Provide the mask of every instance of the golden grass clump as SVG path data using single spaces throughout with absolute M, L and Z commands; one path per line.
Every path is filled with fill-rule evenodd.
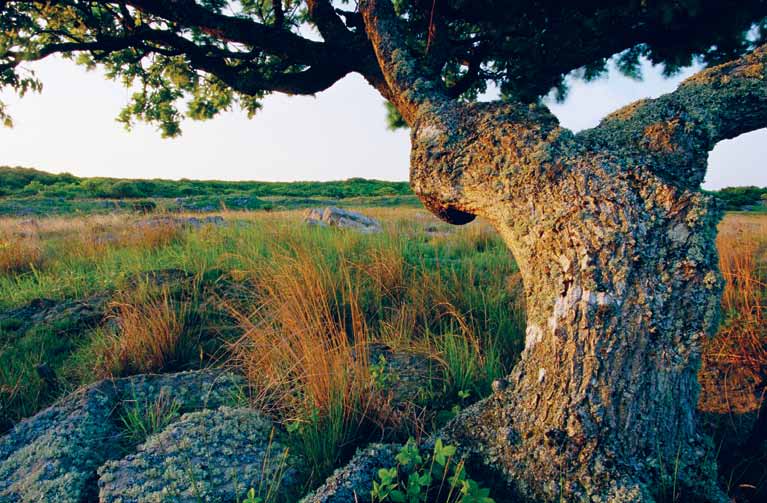
M 303 451 L 320 475 L 326 475 L 343 454 L 339 447 L 350 442 L 367 419 L 367 413 L 375 393 L 368 364 L 368 335 L 366 322 L 358 303 L 357 294 L 346 269 L 332 271 L 324 264 L 313 259 L 305 249 L 295 249 L 294 253 L 272 258 L 272 263 L 255 271 L 252 278 L 257 284 L 258 298 L 251 313 L 235 313 L 245 333 L 233 346 L 233 352 L 252 386 L 256 405 L 282 419 L 292 431 L 298 431 Z
M 720 267 L 726 282 L 722 298 L 722 307 L 725 320 L 718 334 L 708 349 L 708 357 L 717 361 L 739 366 L 761 379 L 767 378 L 764 373 L 767 369 L 767 296 L 767 218 L 742 215 L 732 215 L 727 217 L 721 226 L 717 242 L 720 258 Z
M 156 290 L 146 289 L 120 295 L 112 305 L 113 329 L 103 328 L 92 345 L 94 375 L 99 378 L 116 377 L 138 373 L 150 373 L 177 369 L 177 365 L 193 358 L 195 342 L 188 332 L 186 325 L 187 316 L 190 312 L 190 302 L 174 299 L 166 287 Z
M 25 272 L 40 267 L 43 261 L 43 249 L 39 239 L 34 235 L 17 236 L 0 235 L 0 273 L 4 274 Z
M 236 314 L 244 330 L 244 336 L 234 345 L 241 364 L 252 383 L 258 383 L 259 398 L 268 402 L 268 406 L 298 415 L 307 410 L 314 410 L 324 414 L 329 412 L 335 399 L 343 398 L 345 408 L 350 410 L 357 406 L 366 392 L 364 382 L 368 381 L 367 357 L 367 329 L 351 284 L 341 285 L 338 275 L 310 258 L 299 255 L 295 257 L 284 256 L 274 260 L 272 264 L 258 270 L 255 276 L 259 297 L 252 313 L 248 315 Z M 343 303 L 348 303 L 349 309 L 345 313 Z M 302 393 L 293 393 L 298 386 Z M 336 294 L 344 295 L 343 299 L 337 298 Z

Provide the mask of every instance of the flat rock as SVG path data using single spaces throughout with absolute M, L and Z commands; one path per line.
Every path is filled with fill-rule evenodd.
M 352 229 L 364 233 L 377 233 L 382 232 L 382 226 L 378 221 L 360 213 L 335 207 L 327 207 L 322 210 L 316 208 L 307 210 L 304 215 L 304 222 L 309 225 L 334 227 L 346 229 Z
M 108 462 L 99 469 L 99 501 L 106 503 L 150 503 L 166 501 L 185 502 L 236 501 L 244 499 L 249 488 L 261 488 L 265 493 L 273 483 L 282 487 L 295 485 L 297 479 L 294 459 L 289 457 L 286 449 L 273 434 L 273 423 L 251 409 L 222 407 L 217 410 L 209 410 L 186 414 L 162 432 L 151 437 L 132 454 L 122 459 Z
M 61 328 L 60 332 L 78 332 L 97 325 L 101 322 L 105 312 L 108 296 L 99 294 L 80 299 L 68 300 L 34 299 L 26 305 L 5 311 L 0 311 L 0 331 L 13 331 L 21 333 L 36 325 L 44 325 Z

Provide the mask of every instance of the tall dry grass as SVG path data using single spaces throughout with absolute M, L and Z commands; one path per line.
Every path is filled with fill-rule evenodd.
M 738 494 L 738 501 L 763 501 L 767 491 L 767 467 L 763 444 L 764 427 L 767 423 L 765 394 L 767 390 L 767 321 L 764 316 L 767 305 L 767 215 L 730 214 L 721 222 L 717 243 L 720 259 L 720 268 L 726 282 L 721 302 L 723 321 L 717 334 L 707 343 L 703 355 L 703 364 L 699 375 L 702 391 L 698 407 L 705 422 L 711 427 L 717 447 L 717 459 L 721 481 L 731 495 Z
M 23 272 L 38 268 L 42 266 L 44 256 L 42 243 L 36 229 L 15 225 L 17 226 L 0 228 L 0 274 L 10 274 Z
M 720 267 L 726 283 L 722 297 L 723 323 L 718 333 L 706 349 L 706 362 L 728 367 L 736 371 L 739 378 L 763 387 L 767 382 L 767 297 L 767 219 L 763 216 L 729 215 L 720 226 L 717 244 L 720 256 Z
M 235 274 L 249 289 L 244 299 L 222 298 L 237 319 L 244 335 L 231 346 L 234 357 L 252 385 L 256 405 L 286 423 L 302 444 L 301 451 L 319 475 L 325 475 L 363 439 L 397 438 L 404 432 L 424 432 L 425 406 L 435 413 L 442 407 L 450 410 L 460 395 L 478 399 L 489 391 L 491 381 L 506 372 L 517 354 L 502 354 L 506 344 L 519 344 L 523 311 L 515 318 L 509 314 L 520 306 L 508 301 L 504 279 L 511 265 L 500 242 L 486 242 L 487 230 L 465 230 L 449 243 L 429 244 L 421 232 L 414 241 L 402 227 L 386 225 L 388 231 L 378 236 L 299 228 L 287 223 L 260 228 L 258 247 L 252 251 L 253 261 Z M 392 390 L 376 381 L 369 356 L 373 348 L 416 355 L 433 363 L 434 375 L 423 376 L 424 404 L 393 402 Z M 502 289 L 493 299 L 480 291 L 491 281 Z M 471 265 L 489 245 L 496 248 L 481 266 Z
M 368 363 L 368 327 L 359 303 L 358 292 L 346 270 L 334 271 L 307 254 L 307 250 L 298 248 L 294 253 L 273 257 L 272 263 L 258 268 L 251 277 L 255 282 L 258 295 L 251 313 L 235 312 L 244 331 L 243 335 L 233 346 L 236 361 L 240 364 L 253 387 L 256 405 L 282 419 L 297 436 L 302 445 L 302 451 L 319 476 L 325 476 L 344 454 L 344 446 L 353 443 L 368 419 L 376 389 L 372 385 Z
M 192 301 L 175 299 L 167 288 L 144 288 L 136 291 L 120 292 L 111 305 L 111 322 L 98 330 L 88 348 L 88 354 L 81 359 L 90 361 L 92 375 L 97 378 L 109 378 L 141 373 L 152 373 L 177 370 L 195 357 L 199 342 L 195 337 L 194 327 L 188 327 L 188 320 L 194 309 Z
M 79 218 L 65 217 L 55 217 L 40 219 L 0 219 L 0 273 L 16 273 L 41 268 L 43 264 L 64 258 L 91 260 L 103 255 L 111 249 L 131 248 L 137 250 L 149 251 L 165 247 L 183 240 L 187 231 L 184 227 L 172 221 L 160 219 L 154 220 L 123 215 L 96 215 Z M 44 247 L 43 242 L 51 245 Z

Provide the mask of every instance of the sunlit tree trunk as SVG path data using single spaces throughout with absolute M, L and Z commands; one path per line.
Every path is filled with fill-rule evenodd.
M 521 361 L 493 397 L 468 410 L 448 428 L 450 435 L 491 469 L 503 472 L 517 492 L 540 501 L 649 501 L 655 492 L 694 491 L 716 501 L 715 468 L 706 439 L 697 432 L 695 422 L 701 342 L 716 325 L 720 284 L 714 238 L 719 213 L 700 192 L 676 188 L 621 157 L 580 151 L 575 140 L 561 140 L 547 152 L 562 162 L 544 163 L 525 176 L 513 169 L 508 179 L 500 172 L 475 187 L 462 186 L 478 204 L 474 209 L 493 223 L 513 253 L 525 281 L 527 324 L 525 347 Z M 479 161 L 477 150 L 486 150 L 486 159 L 508 159 L 512 154 L 502 146 L 503 133 L 492 139 L 474 139 L 472 164 L 466 166 L 465 179 L 493 165 Z M 422 186 L 437 187 L 440 181 L 420 180 Z M 415 163 L 428 162 L 428 156 L 415 156 Z
M 576 135 L 561 127 L 546 107 L 509 102 L 463 104 L 447 97 L 437 76 L 427 74 L 403 44 L 397 18 L 388 0 L 365 0 L 360 3 L 367 33 L 375 50 L 389 97 L 412 128 L 411 184 L 427 208 L 448 222 L 463 225 L 479 215 L 496 227 L 518 262 L 525 285 L 528 324 L 523 358 L 504 382 L 497 383 L 495 394 L 464 412 L 442 432 L 458 443 L 477 465 L 484 466 L 505 482 L 508 494 L 540 501 L 635 502 L 680 497 L 682 501 L 726 501 L 716 482 L 716 468 L 707 438 L 698 431 L 695 417 L 701 344 L 716 328 L 721 285 L 714 239 L 720 210 L 700 189 L 706 170 L 708 153 L 719 141 L 767 125 L 767 48 L 763 47 L 744 57 L 697 74 L 667 96 L 635 103 L 606 117 L 598 127 Z

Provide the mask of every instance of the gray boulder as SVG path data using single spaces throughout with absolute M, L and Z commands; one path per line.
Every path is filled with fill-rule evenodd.
M 7 503 L 26 501 L 54 501 L 58 503 L 77 503 L 95 500 L 97 491 L 97 469 L 107 461 L 123 456 L 119 415 L 120 409 L 132 401 L 152 403 L 162 395 L 172 397 L 184 411 L 212 408 L 235 402 L 245 383 L 240 376 L 213 370 L 154 376 L 139 376 L 115 380 L 104 380 L 75 392 L 34 416 L 17 424 L 9 433 L 0 439 L 0 502 Z
M 222 408 L 187 414 L 162 432 L 149 438 L 136 452 L 122 459 L 108 462 L 99 469 L 99 501 L 106 503 L 150 503 L 168 501 L 184 502 L 235 501 L 242 500 L 250 488 L 261 488 L 263 494 L 279 485 L 283 488 L 296 485 L 297 477 L 296 462 L 273 434 L 273 423 L 251 409 Z
M 352 229 L 364 233 L 377 233 L 382 232 L 382 226 L 378 221 L 360 213 L 335 207 L 327 207 L 323 210 L 315 208 L 307 210 L 304 215 L 304 222 L 309 225 L 328 227 L 328 226 L 346 229 Z
M 16 426 L 13 431 L 0 440 L 0 501 L 11 503 L 19 501 L 54 501 L 60 503 L 76 503 L 92 500 L 97 468 L 111 455 L 110 445 L 116 445 L 119 431 L 110 419 L 112 407 L 117 398 L 115 387 L 106 382 L 100 382 L 74 394 Z

